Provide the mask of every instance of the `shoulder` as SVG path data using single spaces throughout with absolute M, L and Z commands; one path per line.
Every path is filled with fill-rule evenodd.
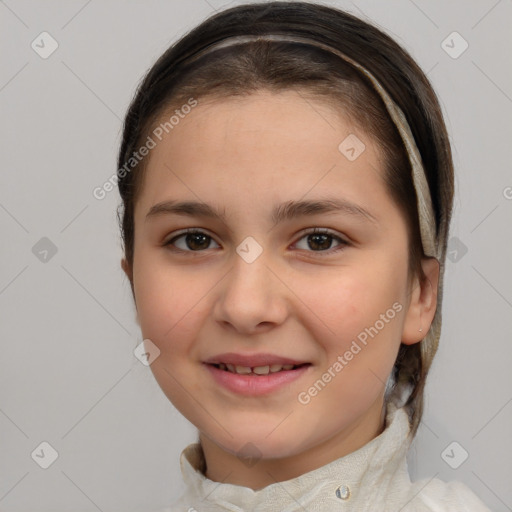
M 462 512 L 491 512 L 489 508 L 464 484 L 458 481 L 445 482 L 439 479 L 433 478 L 426 478 L 412 483 L 408 495 L 409 500 L 406 506 L 404 507 L 403 512 L 449 512 L 453 511 Z

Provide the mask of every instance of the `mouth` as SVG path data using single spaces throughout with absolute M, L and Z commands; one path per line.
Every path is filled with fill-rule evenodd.
M 293 389 L 289 386 L 296 386 L 295 382 L 304 378 L 311 373 L 314 364 L 271 354 L 258 354 L 254 355 L 227 353 L 222 354 L 203 362 L 215 384 L 228 391 L 237 395 L 252 396 L 262 396 Z
M 304 363 L 296 365 L 294 364 L 276 364 L 259 366 L 249 367 L 251 366 L 236 365 L 228 363 L 209 363 L 217 369 L 235 374 L 241 375 L 264 376 L 277 373 L 293 371 L 306 366 L 310 366 L 311 363 Z

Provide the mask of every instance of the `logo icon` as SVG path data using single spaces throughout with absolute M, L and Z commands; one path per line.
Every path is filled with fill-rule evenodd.
M 454 263 L 456 263 L 462 259 L 468 251 L 468 247 L 457 237 L 453 236 L 449 241 L 447 247 L 447 258 Z
M 247 263 L 251 263 L 255 261 L 259 257 L 263 251 L 263 249 L 253 237 L 249 236 L 242 241 L 237 248 L 236 251 Z
M 237 454 L 237 457 L 248 467 L 252 467 L 262 458 L 262 454 L 260 450 L 252 443 L 248 441 L 241 449 Z
M 31 46 L 34 51 L 43 59 L 47 59 L 56 51 L 59 46 L 58 42 L 47 32 L 45 31 L 41 33 L 32 41 Z
M 150 366 L 154 361 L 154 360 L 160 356 L 160 350 L 150 339 L 146 339 L 139 343 L 133 352 L 136 358 L 145 366 Z
M 50 239 L 46 237 L 42 237 L 32 248 L 32 253 L 43 263 L 47 263 L 57 252 L 57 248 Z
M 466 41 L 460 33 L 455 31 L 451 33 L 442 41 L 441 46 L 444 51 L 453 59 L 457 59 L 466 51 L 469 46 L 468 42 Z
M 43 469 L 46 469 L 52 465 L 58 457 L 58 453 L 49 442 L 43 441 L 35 448 L 31 454 L 32 459 Z
M 354 134 L 350 134 L 339 144 L 338 149 L 349 161 L 354 161 L 364 152 L 366 147 L 364 143 Z
M 454 441 L 445 448 L 441 454 L 441 458 L 453 469 L 456 469 L 462 465 L 466 461 L 469 456 L 469 454 L 458 442 Z

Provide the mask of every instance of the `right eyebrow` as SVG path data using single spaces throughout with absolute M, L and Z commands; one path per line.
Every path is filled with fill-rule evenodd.
M 175 201 L 169 200 L 153 205 L 146 215 L 146 221 L 152 217 L 164 215 L 173 215 L 192 216 L 219 219 L 218 220 L 225 222 L 226 218 L 224 213 L 205 203 L 194 201 Z

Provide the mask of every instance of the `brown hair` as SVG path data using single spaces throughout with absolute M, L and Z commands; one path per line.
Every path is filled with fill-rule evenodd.
M 343 11 L 317 4 L 298 2 L 270 2 L 248 4 L 228 9 L 209 18 L 170 47 L 151 68 L 141 83 L 126 115 L 118 161 L 118 185 L 123 204 L 118 214 L 126 261 L 132 267 L 134 255 L 134 208 L 142 189 L 149 157 L 142 160 L 129 172 L 119 172 L 164 117 L 193 98 L 201 101 L 247 95 L 260 90 L 275 92 L 293 90 L 308 98 L 326 102 L 374 139 L 381 151 L 385 182 L 391 196 L 406 218 L 409 235 L 409 275 L 424 279 L 420 260 L 424 256 L 419 230 L 416 195 L 412 181 L 410 164 L 402 140 L 381 99 L 365 76 L 339 57 L 315 47 L 298 43 L 256 41 L 217 50 L 190 62 L 186 60 L 217 41 L 236 35 L 285 34 L 306 37 L 336 48 L 366 68 L 373 74 L 404 113 L 420 152 L 432 199 L 436 224 L 437 244 L 442 248 L 443 264 L 453 199 L 453 166 L 447 132 L 437 98 L 427 78 L 411 57 L 391 38 L 375 27 Z M 416 432 L 422 416 L 424 385 L 436 349 L 421 351 L 422 342 L 411 345 L 401 344 L 392 374 L 394 391 L 398 396 L 409 386 L 410 392 L 405 404 L 410 416 L 412 437 Z M 440 316 L 442 289 L 440 285 L 436 315 Z

